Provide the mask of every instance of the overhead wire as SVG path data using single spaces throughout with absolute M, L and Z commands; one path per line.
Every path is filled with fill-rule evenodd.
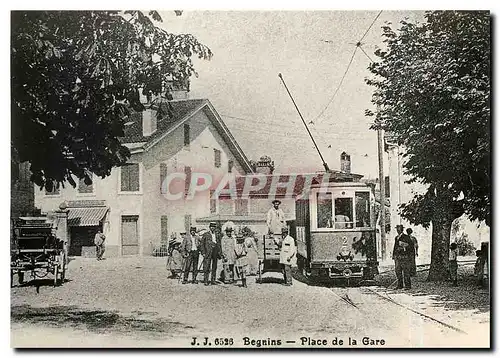
M 376 21 L 383 11 L 384 10 L 380 10 L 380 11 L 372 22 L 368 28 L 365 32 L 361 39 L 360 38 L 359 42 L 363 42 L 362 41 L 366 36 Z
M 361 45 L 359 47 L 360 49 L 370 61 L 372 63 L 374 62 L 366 52 Z
M 327 104 L 315 118 L 312 122 L 316 122 L 324 113 L 331 104 L 335 98 L 345 78 L 354 58 L 354 55 L 359 47 L 365 55 L 369 58 L 371 62 L 373 62 L 368 55 L 361 46 L 361 42 L 366 36 L 374 24 L 381 14 L 383 10 L 380 10 L 359 41 L 355 44 L 355 48 L 352 55 L 347 67 L 333 95 Z M 323 40 L 325 43 L 329 41 Z
M 281 134 L 290 137 L 302 138 L 302 135 L 288 132 L 291 130 L 295 130 L 299 131 L 303 128 L 293 125 L 286 125 L 281 131 L 278 122 L 271 123 L 267 122 L 262 122 L 257 126 L 252 123 L 250 119 L 246 119 L 239 117 L 228 116 L 221 114 L 221 116 L 230 118 L 238 120 L 244 123 L 238 123 L 236 128 L 230 130 L 249 132 L 258 133 Z M 324 135 L 328 135 L 329 138 L 335 137 L 340 138 L 350 137 L 351 138 L 355 137 L 358 138 L 366 138 L 366 136 L 359 133 L 360 132 L 348 133 L 337 133 L 339 132 L 325 134 L 323 131 L 323 133 L 317 132 L 316 127 L 314 130 L 321 139 L 325 140 Z M 263 128 L 263 126 L 267 126 L 269 128 Z
M 333 95 L 330 99 L 326 105 L 322 110 L 315 118 L 312 122 L 314 123 L 317 119 L 323 115 L 323 114 L 333 101 L 335 98 L 346 76 L 353 61 L 356 52 L 358 47 L 355 47 L 355 48 L 352 54 L 346 69 Z

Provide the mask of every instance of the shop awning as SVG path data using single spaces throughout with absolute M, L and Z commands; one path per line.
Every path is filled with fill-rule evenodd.
M 108 211 L 108 207 L 84 207 L 80 208 L 69 208 L 68 219 L 68 226 L 99 226 L 102 220 Z

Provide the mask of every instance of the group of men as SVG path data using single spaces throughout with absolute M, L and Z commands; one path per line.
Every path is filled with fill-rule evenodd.
M 418 255 L 418 241 L 412 234 L 413 232 L 411 228 L 408 228 L 405 235 L 403 225 L 396 225 L 397 237 L 396 235 L 392 256 L 395 262 L 395 269 L 398 283 L 397 288 L 400 289 L 411 289 L 411 276 L 416 276 L 416 258 Z
M 234 281 L 234 269 L 242 280 L 242 287 L 247 287 L 245 269 L 248 263 L 247 258 L 248 248 L 242 235 L 233 236 L 233 227 L 226 226 L 223 234 L 217 230 L 216 222 L 210 222 L 208 231 L 199 236 L 195 227 L 190 227 L 190 232 L 185 234 L 179 249 L 183 259 L 183 270 L 182 284 L 188 283 L 189 273 L 192 272 L 192 283 L 198 284 L 199 255 L 203 255 L 203 280 L 205 285 L 215 285 L 217 280 L 217 269 L 218 261 L 222 260 L 224 274 L 228 276 L 226 282 Z M 292 285 L 291 267 L 296 266 L 296 253 L 295 240 L 289 235 L 283 210 L 278 206 L 282 203 L 278 200 L 273 200 L 273 207 L 267 212 L 267 220 L 268 234 L 272 236 L 280 251 L 280 263 L 282 267 L 285 285 Z
M 180 251 L 184 259 L 183 276 L 183 284 L 187 284 L 189 272 L 192 272 L 192 283 L 197 284 L 198 282 L 197 278 L 198 274 L 199 254 L 203 256 L 203 262 L 204 284 L 207 285 L 215 284 L 216 278 L 218 260 L 222 258 L 221 243 L 221 236 L 219 232 L 217 232 L 217 226 L 215 222 L 211 222 L 209 225 L 209 231 L 205 232 L 201 237 L 198 236 L 196 227 L 191 227 L 189 232 L 184 235 L 180 248 Z

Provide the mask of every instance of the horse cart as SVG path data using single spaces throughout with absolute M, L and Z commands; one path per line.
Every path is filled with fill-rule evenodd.
M 25 274 L 30 273 L 32 279 L 44 278 L 51 274 L 54 286 L 63 282 L 65 278 L 66 268 L 66 254 L 63 241 L 55 235 L 55 228 L 53 223 L 47 222 L 45 218 L 19 218 L 14 221 L 13 225 L 11 245 L 11 287 L 13 286 L 14 276 L 17 274 L 19 284 L 25 283 Z

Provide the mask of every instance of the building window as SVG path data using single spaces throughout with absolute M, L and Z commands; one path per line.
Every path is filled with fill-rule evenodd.
M 83 178 L 79 178 L 78 187 L 78 193 L 83 194 L 91 194 L 94 192 L 93 183 L 90 183 L 88 186 L 85 182 L 85 179 Z
M 235 215 L 248 215 L 248 199 L 236 199 L 235 202 Z
M 218 214 L 221 215 L 232 215 L 234 214 L 234 210 L 233 201 L 229 199 L 219 199 L 218 202 Z
M 317 228 L 332 228 L 332 193 L 317 193 Z
M 356 227 L 370 227 L 370 194 L 367 192 L 356 192 L 355 195 Z
M 161 216 L 160 221 L 161 219 L 161 244 L 166 246 L 167 245 L 168 245 L 169 238 L 168 237 L 168 217 L 166 216 Z
M 60 191 L 59 186 L 58 188 L 54 182 L 53 185 L 52 190 L 48 191 L 50 190 L 45 189 L 45 194 L 48 195 L 59 195 L 60 193 Z
M 214 164 L 216 168 L 220 168 L 221 166 L 221 151 L 217 149 L 214 149 Z
M 188 124 L 184 124 L 184 144 L 185 146 L 189 146 L 190 142 L 190 125 Z
M 140 189 L 140 182 L 139 163 L 130 163 L 124 165 L 120 168 L 121 170 L 120 178 L 121 192 L 138 192 Z
M 384 178 L 385 184 L 385 196 L 386 198 L 390 198 L 390 180 L 389 176 L 387 176 Z
M 165 163 L 160 163 L 160 192 L 163 194 L 167 192 L 167 188 L 165 187 L 164 186 L 164 181 L 166 180 L 167 174 L 167 164 Z M 166 183 L 165 184 L 166 186 Z
M 232 160 L 228 160 L 228 173 L 232 173 L 232 170 L 234 165 L 234 161 Z
M 353 228 L 353 202 L 352 198 L 335 198 L 335 228 L 340 229 Z
M 191 180 L 191 174 L 192 172 L 191 167 L 187 166 L 184 168 L 185 176 L 186 174 L 185 185 L 185 195 L 187 196 L 189 192 Z
M 214 196 L 215 192 L 216 191 L 212 190 L 210 192 L 210 213 L 212 214 L 216 214 L 217 212 L 217 200 Z

